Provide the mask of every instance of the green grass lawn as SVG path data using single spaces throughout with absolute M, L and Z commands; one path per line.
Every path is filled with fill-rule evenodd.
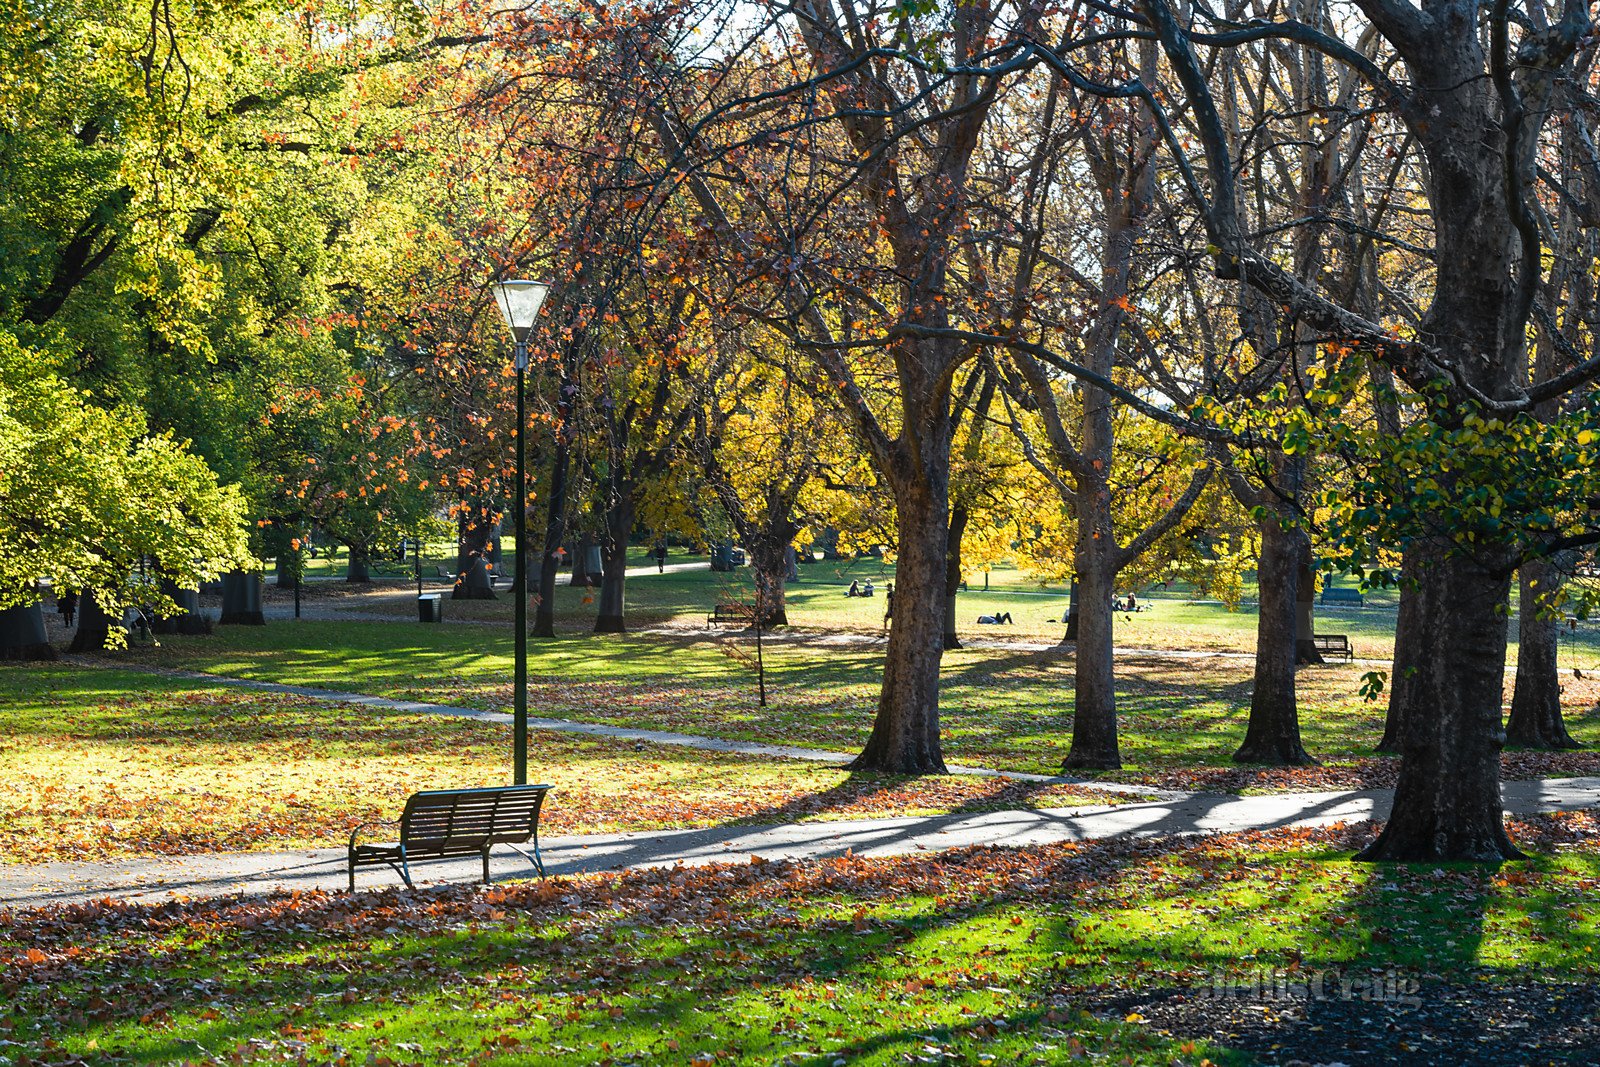
M 728 655 L 729 643 L 749 650 L 750 638 L 699 634 L 570 635 L 530 644 L 530 705 L 535 714 L 736 739 L 810 745 L 848 753 L 863 745 L 871 725 L 881 670 L 881 648 L 773 642 L 765 649 L 770 707 L 757 707 L 753 673 L 746 661 Z M 1361 667 L 1307 668 L 1300 674 L 1302 726 L 1307 746 L 1326 766 L 1295 771 L 1237 768 L 1230 762 L 1248 718 L 1253 668 L 1248 660 L 1221 657 L 1199 660 L 1132 658 L 1119 661 L 1119 704 L 1125 769 L 1110 777 L 1185 788 L 1244 790 L 1392 784 L 1394 761 L 1370 756 L 1382 729 L 1382 707 L 1359 699 Z M 304 622 L 227 628 L 209 637 L 167 639 L 160 650 L 141 646 L 127 654 L 136 660 L 250 678 L 334 687 L 381 695 L 497 709 L 510 706 L 511 636 L 499 628 L 380 622 Z M 942 721 L 947 759 L 1006 770 L 1055 773 L 1070 744 L 1074 683 L 1071 657 L 1058 652 L 973 648 L 945 654 Z M 1600 687 L 1593 680 L 1567 679 L 1569 725 L 1581 740 L 1600 744 Z M 1586 752 L 1555 756 L 1509 755 L 1507 773 L 1513 776 L 1600 772 L 1600 759 Z
M 1593 818 L 1574 812 L 1513 827 L 1541 856 L 1519 866 L 1373 867 L 1345 862 L 1370 826 L 1153 843 L 1103 842 L 1022 850 L 982 849 L 928 856 L 658 870 L 496 886 L 130 906 L 104 904 L 0 915 L 1 1030 L 17 1063 L 281 1062 L 407 1064 L 972 1064 L 1329 1062 L 1426 1050 L 1440 1063 L 1586 1062 L 1600 925 L 1590 905 L 1600 870 L 1600 841 Z M 1264 974 L 1325 992 L 1305 1021 L 1262 989 Z M 1520 1020 L 1555 995 L 1580 1001 L 1581 1012 Z
M 1254 652 L 1257 626 L 1254 583 L 1247 581 L 1241 610 L 1230 611 L 1214 600 L 1191 600 L 1192 593 L 1180 584 L 1169 590 L 1140 590 L 1140 602 L 1150 610 L 1116 615 L 1116 640 L 1120 647 Z M 894 567 L 874 558 L 820 562 L 800 567 L 801 580 L 787 586 L 790 624 L 802 631 L 880 633 L 884 629 L 885 591 L 894 578 Z M 1042 586 L 1012 569 L 994 570 L 985 590 L 981 578 L 958 596 L 958 629 L 965 637 L 1058 643 L 1068 599 L 1063 585 Z M 751 571 L 741 568 L 726 574 L 705 570 L 636 577 L 627 584 L 627 616 L 632 627 L 703 627 L 709 610 L 719 601 L 750 599 Z M 1391 589 L 1368 592 L 1366 605 L 1317 607 L 1318 632 L 1347 634 L 1359 658 L 1385 661 L 1392 656 L 1397 593 Z M 346 607 L 413 618 L 415 610 L 409 584 L 396 581 L 348 589 L 340 583 L 315 583 L 307 595 Z M 569 586 L 564 575 L 556 593 L 556 621 L 560 629 L 577 633 L 591 628 L 596 609 L 594 591 Z M 1600 626 L 1587 622 L 1563 637 L 1562 665 L 1600 669 Z M 513 606 L 508 592 L 502 587 L 499 601 L 446 601 L 446 621 L 510 622 Z M 871 577 L 878 590 L 873 598 L 848 598 L 843 595 L 852 580 Z M 1016 625 L 1001 628 L 975 624 L 979 615 L 1010 612 Z M 424 571 L 429 592 L 446 589 L 431 567 Z M 631 566 L 652 567 L 655 562 L 641 549 L 630 557 Z M 1516 619 L 1512 617 L 1509 658 L 1516 662 Z M 673 563 L 696 559 L 674 554 Z
M 510 729 L 504 725 L 323 702 L 294 696 L 219 688 L 204 682 L 74 665 L 6 667 L 0 676 L 0 862 L 25 863 L 43 860 L 340 845 L 356 823 L 396 817 L 407 796 L 418 789 L 495 785 L 509 780 Z M 540 731 L 533 736 L 533 774 L 556 787 L 541 824 L 555 834 L 938 813 L 999 808 L 1080 806 L 1128 799 L 1090 789 L 975 778 L 918 779 L 846 772 L 839 767 Z

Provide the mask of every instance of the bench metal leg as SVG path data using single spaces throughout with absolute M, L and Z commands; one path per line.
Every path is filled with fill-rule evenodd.
M 533 838 L 533 850 L 532 854 L 513 844 L 507 843 L 507 847 L 511 848 L 529 862 L 535 869 L 541 878 L 547 877 L 540 852 L 537 839 L 537 831 Z
M 485 846 L 481 854 L 483 869 L 483 884 L 491 884 L 490 865 L 490 852 L 489 847 Z

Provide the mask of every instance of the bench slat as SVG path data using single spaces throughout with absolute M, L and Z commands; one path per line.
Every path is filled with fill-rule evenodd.
M 530 858 L 542 876 L 544 869 L 538 855 L 537 821 L 549 785 L 530 785 L 457 790 L 418 791 L 408 799 L 400 820 L 399 842 L 390 844 L 357 846 L 353 832 L 348 853 L 352 890 L 355 867 L 387 862 L 410 885 L 408 860 L 477 854 L 484 856 L 484 881 L 488 880 L 488 850 L 497 843 L 514 846 L 533 840 L 535 854 Z

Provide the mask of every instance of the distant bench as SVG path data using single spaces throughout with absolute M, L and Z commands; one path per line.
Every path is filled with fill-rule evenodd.
M 721 603 L 715 605 L 713 611 L 707 618 L 707 626 L 713 626 L 731 624 L 748 625 L 751 615 L 742 605 L 734 603 Z
M 1364 606 L 1364 597 L 1359 590 L 1330 587 L 1324 587 L 1320 597 L 1320 603 L 1325 605 L 1332 604 L 1347 604 L 1357 606 Z
M 433 790 L 414 793 L 408 800 L 399 821 L 399 840 L 391 843 L 357 845 L 357 838 L 361 831 L 375 825 L 394 825 L 391 821 L 363 824 L 351 832 L 348 849 L 350 891 L 354 892 L 356 867 L 387 865 L 396 871 L 408 887 L 413 887 L 409 866 L 410 861 L 482 854 L 483 882 L 490 882 L 489 857 L 492 846 L 506 845 L 527 859 L 543 878 L 545 872 L 538 846 L 538 821 L 543 799 L 552 787 L 541 784 L 450 790 Z M 532 841 L 532 855 L 517 846 Z
M 1341 657 L 1347 661 L 1353 659 L 1353 650 L 1346 635 L 1340 634 L 1321 634 L 1313 636 L 1312 641 L 1318 653 L 1328 656 Z

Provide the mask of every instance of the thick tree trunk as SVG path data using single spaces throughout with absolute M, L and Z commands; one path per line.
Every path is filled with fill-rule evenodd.
M 553 461 L 550 493 L 541 559 L 539 566 L 535 614 L 532 634 L 537 637 L 555 637 L 554 626 L 555 587 L 560 564 L 559 550 L 566 535 L 565 511 L 567 476 L 571 451 L 563 435 L 558 432 Z
M 78 607 L 78 626 L 68 650 L 71 653 L 99 653 L 105 651 L 111 624 L 111 620 L 90 592 L 84 591 L 80 596 Z
M 1079 613 L 1080 609 L 1078 576 L 1074 574 L 1071 579 L 1069 587 L 1069 602 L 1065 622 L 1065 632 L 1062 640 L 1063 644 L 1074 643 L 1078 640 L 1079 628 Z
M 53 660 L 58 657 L 55 648 L 49 643 L 41 603 L 0 610 L 0 660 Z M 80 613 L 85 598 L 80 598 Z
M 1521 747 L 1545 750 L 1565 750 L 1583 747 L 1568 732 L 1561 710 L 1561 689 L 1558 670 L 1558 640 L 1560 621 L 1549 608 L 1560 587 L 1556 568 L 1544 561 L 1529 561 L 1520 568 L 1519 652 L 1511 710 L 1506 728 L 1507 743 Z
M 781 538 L 782 529 L 775 533 L 764 532 L 747 537 L 756 592 L 757 607 L 763 612 L 765 627 L 787 625 L 786 602 L 786 583 L 789 573 L 789 539 Z
M 1309 537 L 1301 536 L 1294 573 L 1293 655 L 1295 665 L 1321 665 L 1326 662 L 1315 645 L 1315 577 L 1312 565 Z
M 1301 599 L 1298 594 L 1304 557 L 1309 553 L 1309 540 L 1302 529 L 1285 529 L 1271 515 L 1260 523 L 1261 549 L 1258 565 L 1259 610 L 1252 702 L 1245 740 L 1233 756 L 1234 761 L 1278 765 L 1308 765 L 1316 763 L 1303 748 L 1298 720 L 1295 668 L 1300 637 L 1296 619 Z
M 291 589 L 295 586 L 293 550 L 286 543 L 278 553 L 275 559 L 274 574 L 274 583 L 277 588 L 284 589 Z
M 1422 583 L 1433 579 L 1421 565 L 1420 547 L 1407 546 L 1402 560 L 1401 581 L 1393 658 L 1389 683 L 1389 699 L 1383 736 L 1376 747 L 1376 752 L 1398 754 L 1401 750 L 1408 715 L 1413 699 L 1415 669 L 1420 649 L 1421 631 L 1424 621 L 1420 613 Z
M 1504 740 L 1501 717 L 1509 580 L 1463 554 L 1454 554 L 1448 541 L 1435 540 L 1420 548 L 1429 571 L 1420 589 L 1415 670 L 1401 743 L 1402 759 L 1391 815 L 1381 835 L 1356 858 L 1365 860 L 1413 862 L 1449 860 L 1489 861 L 1522 858 L 1505 832 L 1499 783 L 1500 755 Z
M 589 558 L 595 543 L 593 535 L 585 531 L 580 537 L 574 554 L 569 585 L 583 587 L 591 584 L 595 576 L 590 573 Z
M 940 464 L 937 457 L 924 478 L 906 478 L 895 486 L 899 543 L 894 608 L 887 644 L 883 684 L 871 735 L 862 753 L 849 765 L 851 769 L 910 774 L 945 773 L 939 730 L 939 676 L 942 647 L 948 508 L 948 454 Z
M 456 563 L 457 578 L 451 594 L 452 599 L 473 599 L 490 600 L 497 599 L 490 574 L 489 556 L 493 527 L 487 516 L 469 508 L 458 520 L 458 547 Z
M 971 517 L 967 506 L 957 504 L 952 510 L 947 534 L 947 547 L 945 563 L 945 600 L 943 646 L 946 650 L 962 648 L 957 631 L 957 598 L 962 578 L 961 555 L 964 533 Z
M 170 580 L 163 579 L 161 585 L 163 594 L 177 603 L 178 611 L 173 615 L 154 619 L 151 627 L 153 632 L 161 634 L 206 634 L 212 631 L 211 620 L 201 611 L 198 589 L 180 587 Z
M 1072 743 L 1062 767 L 1073 769 L 1116 769 L 1121 767 L 1116 716 L 1114 665 L 1114 613 L 1112 606 L 1117 572 L 1112 561 L 1099 552 L 1080 548 L 1078 563 L 1078 627 L 1075 658 L 1075 695 Z
M 606 516 L 606 535 L 602 546 L 602 570 L 599 609 L 594 628 L 594 633 L 622 633 L 626 631 L 625 614 L 625 590 L 628 540 L 633 527 L 633 498 L 631 485 L 619 485 Z
M 346 582 L 355 584 L 370 583 L 371 547 L 365 544 L 351 543 L 347 545 L 349 556 L 347 569 Z
M 262 580 L 260 575 L 254 572 L 234 571 L 224 575 L 222 579 L 222 607 L 219 625 L 266 625 L 262 606 Z

